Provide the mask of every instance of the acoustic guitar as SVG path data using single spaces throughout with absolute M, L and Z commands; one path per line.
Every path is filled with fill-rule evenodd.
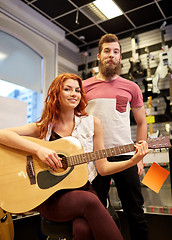
M 14 240 L 14 228 L 12 219 L 11 214 L 5 211 L 1 208 L 0 209 L 0 240 Z
M 20 213 L 30 211 L 42 203 L 58 190 L 65 189 L 72 189 L 82 187 L 88 180 L 88 173 L 87 162 L 97 160 L 106 157 L 114 156 L 128 152 L 134 151 L 135 147 L 134 143 L 122 146 L 119 146 L 107 149 L 100 150 L 92 152 L 84 153 L 80 142 L 75 138 L 70 136 L 53 141 L 46 141 L 30 137 L 25 137 L 27 139 L 40 145 L 56 151 L 62 158 L 63 167 L 56 171 L 52 170 L 35 155 L 31 155 L 27 152 L 11 148 L 4 145 L 0 145 L 0 192 L 1 190 L 0 199 L 0 207 L 5 210 L 11 213 Z M 167 148 L 171 146 L 168 137 L 162 137 L 155 140 L 150 139 L 148 142 L 149 148 Z

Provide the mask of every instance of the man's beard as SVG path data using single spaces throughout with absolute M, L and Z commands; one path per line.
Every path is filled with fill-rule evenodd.
M 99 70 L 101 73 L 102 74 L 106 77 L 112 77 L 117 74 L 118 75 L 120 75 L 121 71 L 121 64 L 120 62 L 116 63 L 114 62 L 109 64 L 105 62 L 104 64 L 103 61 L 99 60 Z

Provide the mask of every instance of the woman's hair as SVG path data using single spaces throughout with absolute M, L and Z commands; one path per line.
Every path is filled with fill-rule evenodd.
M 120 54 L 122 51 L 121 45 L 118 38 L 115 34 L 108 33 L 110 34 L 106 34 L 101 37 L 99 41 L 98 48 L 99 55 L 101 53 L 103 44 L 106 43 L 114 42 L 118 42 L 120 47 Z
M 63 88 L 63 83 L 68 79 L 73 79 L 77 81 L 78 81 L 80 87 L 81 97 L 80 103 L 78 105 L 74 110 L 74 114 L 77 116 L 86 116 L 88 115 L 85 110 L 86 105 L 87 107 L 86 95 L 82 85 L 82 79 L 78 76 L 75 74 L 69 73 L 65 73 L 59 75 L 54 79 L 49 88 L 47 94 L 47 96 L 44 102 L 44 106 L 42 114 L 39 121 L 35 122 L 40 129 L 40 139 L 45 138 L 46 135 L 48 130 L 48 126 L 51 124 L 55 125 L 58 121 L 57 120 L 60 112 L 61 104 L 61 98 L 60 94 Z M 52 133 L 54 129 L 55 128 L 52 128 Z

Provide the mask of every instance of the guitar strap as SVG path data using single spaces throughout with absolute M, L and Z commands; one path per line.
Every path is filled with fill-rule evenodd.
M 12 219 L 11 214 L 5 211 L 1 208 L 0 209 L 0 240 L 14 240 L 14 228 Z

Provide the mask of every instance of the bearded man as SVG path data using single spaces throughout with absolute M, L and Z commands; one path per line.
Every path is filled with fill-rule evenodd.
M 130 109 L 132 110 L 137 126 L 136 142 L 147 139 L 147 125 L 142 93 L 137 84 L 120 76 L 121 66 L 121 45 L 116 35 L 112 34 L 103 35 L 99 41 L 97 59 L 98 59 L 99 73 L 95 76 L 83 81 L 84 87 L 88 101 L 87 112 L 97 117 L 101 120 L 103 127 L 105 148 L 110 148 L 115 146 L 133 143 L 131 136 L 130 119 Z M 108 176 L 103 177 L 99 175 L 93 180 L 93 185 L 102 203 L 106 206 L 108 193 L 110 188 L 111 177 L 114 180 L 122 206 L 123 210 L 127 217 L 130 230 L 130 240 L 148 240 L 148 230 L 143 209 L 144 200 L 141 192 L 141 188 L 139 176 L 143 173 L 143 161 L 140 161 L 137 165 L 121 172 Z M 133 154 L 133 151 L 125 154 L 111 157 L 108 158 L 108 161 L 124 161 L 130 158 Z

